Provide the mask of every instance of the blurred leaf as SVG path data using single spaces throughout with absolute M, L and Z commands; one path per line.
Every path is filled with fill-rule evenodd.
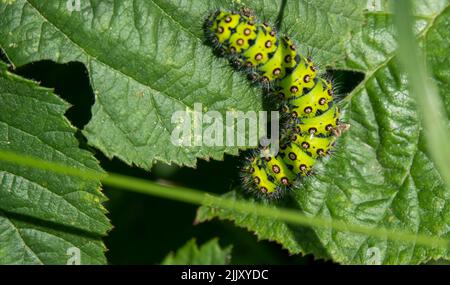
M 104 255 L 105 248 L 101 239 L 111 227 L 101 203 L 106 199 L 100 191 L 100 182 L 70 177 L 48 171 L 25 167 L 5 162 L 0 163 L 0 264 L 65 264 L 72 255 L 70 248 L 76 247 L 80 250 L 81 264 L 99 264 L 106 263 Z M 75 134 L 75 130 L 63 116 L 68 107 L 66 103 L 53 94 L 51 90 L 40 87 L 35 83 L 21 78 L 8 72 L 4 63 L 0 62 L 0 150 L 11 151 L 25 155 L 38 157 L 49 161 L 63 163 L 79 169 L 101 170 L 97 162 L 89 152 L 79 149 Z
M 382 10 L 366 12 L 366 21 L 347 44 L 346 60 L 338 63 L 339 67 L 364 72 L 366 77 L 356 89 L 343 100 L 346 104 L 344 119 L 352 125 L 351 130 L 341 138 L 334 157 L 318 166 L 317 175 L 305 181 L 304 187 L 293 192 L 291 203 L 308 215 L 343 220 L 349 223 L 375 227 L 380 226 L 423 234 L 449 238 L 448 228 L 450 223 L 449 192 L 426 150 L 426 143 L 414 99 L 409 95 L 407 77 L 400 72 L 396 56 L 396 46 L 392 15 L 386 8 L 388 3 L 383 2 Z M 200 222 L 216 217 L 233 220 L 236 224 L 255 232 L 260 239 L 267 239 L 279 242 L 292 253 L 309 253 L 343 263 L 354 263 L 413 264 L 425 262 L 431 259 L 450 259 L 449 250 L 429 248 L 409 243 L 395 242 L 352 233 L 317 228 L 297 236 L 301 229 L 274 221 L 265 220 L 220 209 L 201 207 L 196 220 Z M 440 93 L 443 97 L 448 111 L 448 67 L 445 63 L 448 57 L 448 33 L 450 29 L 448 1 L 428 1 L 417 5 L 415 13 L 416 18 L 415 27 L 419 43 L 427 48 L 427 57 L 434 66 L 433 72 L 440 82 Z
M 450 62 L 448 44 L 450 36 L 450 32 L 448 28 L 450 25 L 449 21 L 450 21 L 449 17 L 443 16 L 436 18 L 435 23 L 426 35 L 426 39 L 423 43 L 424 47 L 424 51 L 427 57 L 428 69 L 432 74 L 433 76 L 432 80 L 437 84 L 443 105 L 448 117 L 450 117 L 450 97 L 448 93 L 450 89 L 450 68 L 449 70 Z M 448 15 L 448 7 L 446 10 L 444 15 Z
M 231 257 L 232 245 L 225 248 L 221 248 L 218 242 L 217 238 L 209 241 L 199 247 L 198 247 L 194 238 L 189 241 L 175 253 L 171 252 L 165 258 L 162 263 L 164 265 L 224 265 L 229 264 Z

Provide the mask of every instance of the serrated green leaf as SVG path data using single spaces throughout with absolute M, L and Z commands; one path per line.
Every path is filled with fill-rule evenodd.
M 172 252 L 168 254 L 162 262 L 163 265 L 225 265 L 230 262 L 231 256 L 232 247 L 231 245 L 225 248 L 221 248 L 218 242 L 218 238 L 215 238 L 198 247 L 195 239 L 192 239 L 174 253 Z
M 250 87 L 244 76 L 231 70 L 224 59 L 215 58 L 209 47 L 204 44 L 203 21 L 210 11 L 219 8 L 227 9 L 238 8 L 246 3 L 271 21 L 275 22 L 281 1 L 242 1 L 241 5 L 235 4 L 240 1 L 175 1 L 171 0 L 133 1 L 81 1 L 80 11 L 67 8 L 67 1 L 16 0 L 12 1 L 0 1 L 0 44 L 15 65 L 20 66 L 33 61 L 48 59 L 58 62 L 80 61 L 86 65 L 96 100 L 92 110 L 93 118 L 83 131 L 89 142 L 110 157 L 117 157 L 130 164 L 149 169 L 156 160 L 183 165 L 194 166 L 197 158 L 222 159 L 224 153 L 237 155 L 238 147 L 179 147 L 173 145 L 170 138 L 175 125 L 171 123 L 171 115 L 178 110 L 192 111 L 195 103 L 201 103 L 205 110 L 216 110 L 223 114 L 228 110 L 257 111 L 262 109 L 260 90 Z M 288 1 L 286 25 L 290 27 L 292 34 L 301 33 L 299 39 L 323 61 L 336 60 L 343 56 L 345 38 L 350 36 L 350 28 L 360 17 L 360 1 L 350 1 L 344 8 L 339 1 L 316 1 L 314 5 L 308 1 Z M 315 33 L 315 26 L 321 26 L 326 33 Z M 307 25 L 308 29 L 302 30 L 303 25 Z
M 237 147 L 180 147 L 172 145 L 171 134 L 175 125 L 171 123 L 171 116 L 177 111 L 192 111 L 195 103 L 202 103 L 204 110 L 216 110 L 222 113 L 230 109 L 248 110 L 254 107 L 261 108 L 258 90 L 249 86 L 241 76 L 224 67 L 226 61 L 215 58 L 210 49 L 203 44 L 202 21 L 212 7 L 210 1 L 187 2 L 180 5 L 170 1 L 81 1 L 81 11 L 68 11 L 65 1 L 15 1 L 10 4 L 0 3 L 1 19 L 0 44 L 15 65 L 22 65 L 36 60 L 49 59 L 59 62 L 82 61 L 87 67 L 96 99 L 92 111 L 93 117 L 84 131 L 90 144 L 100 149 L 109 157 L 118 157 L 128 163 L 149 169 L 156 160 L 172 163 L 194 166 L 197 157 L 221 159 L 224 152 L 237 155 Z M 189 26 L 184 19 L 196 20 L 196 24 Z
M 196 217 L 196 223 L 206 222 L 216 217 L 222 220 L 231 220 L 237 225 L 254 232 L 259 240 L 265 239 L 279 243 L 291 253 L 314 253 L 316 258 L 326 259 L 330 259 L 326 251 L 323 247 L 317 240 L 317 238 L 312 230 L 304 227 L 298 227 L 294 228 L 282 221 L 274 220 L 239 211 L 230 210 L 218 207 L 209 207 L 203 206 L 198 209 Z M 241 195 L 242 189 L 235 190 L 222 195 L 223 198 L 240 201 L 246 199 Z M 265 205 L 276 209 L 276 205 L 269 205 Z M 256 203 L 253 198 L 249 201 Z
M 449 204 L 450 193 L 426 150 L 426 142 L 413 98 L 409 96 L 408 83 L 397 62 L 395 37 L 391 13 L 385 8 L 389 6 L 386 2 L 381 11 L 367 11 L 365 23 L 347 44 L 346 60 L 337 64 L 343 68 L 362 71 L 367 75 L 362 83 L 344 100 L 347 104 L 344 118 L 352 125 L 351 130 L 340 139 L 334 157 L 319 166 L 317 175 L 307 180 L 304 186 L 293 193 L 293 200 L 297 207 L 308 215 L 341 220 L 351 223 L 375 227 L 380 226 L 423 234 L 449 238 L 448 229 L 450 223 Z M 203 207 L 199 209 L 198 222 L 216 217 L 234 220 L 236 224 L 255 232 L 259 238 L 275 240 L 294 253 L 313 253 L 319 257 L 328 257 L 337 262 L 348 263 L 418 264 L 433 259 L 450 259 L 449 250 L 425 247 L 409 243 L 394 242 L 386 239 L 378 239 L 359 234 L 314 228 L 314 239 L 295 236 L 296 228 L 285 225 L 284 229 L 268 233 L 267 229 L 280 227 L 279 222 L 245 217 L 229 211 Z M 447 61 L 449 30 L 449 14 L 448 1 L 435 1 L 419 4 L 416 8 L 416 30 L 419 43 L 426 48 L 428 58 L 432 65 L 432 71 L 439 83 L 440 91 L 448 112 L 449 75 Z M 321 251 L 305 246 L 314 240 Z
M 224 66 L 225 61 L 211 56 L 210 50 L 202 44 L 202 34 L 200 20 L 213 5 L 228 8 L 234 5 L 229 1 L 205 2 L 145 1 L 96 1 L 82 2 L 81 11 L 68 11 L 63 2 L 22 1 L 0 1 L 1 20 L 0 43 L 13 63 L 20 65 L 36 60 L 51 59 L 60 62 L 76 60 L 86 63 L 96 97 L 92 120 L 85 131 L 90 143 L 111 157 L 115 156 L 148 169 L 155 160 L 194 166 L 197 157 L 218 159 L 225 153 L 237 153 L 236 148 L 173 148 L 169 140 L 171 112 L 192 108 L 194 102 L 201 102 L 208 110 L 217 109 L 223 113 L 226 109 L 261 110 L 259 90 L 250 88 L 241 75 Z M 363 72 L 367 77 L 347 98 L 346 118 L 353 126 L 341 141 L 334 158 L 320 168 L 317 175 L 306 182 L 304 188 L 293 194 L 294 205 L 310 215 L 317 215 L 375 227 L 379 225 L 446 237 L 448 222 L 448 192 L 426 151 L 425 142 L 413 100 L 408 95 L 406 78 L 400 73 L 395 57 L 396 45 L 387 1 L 381 1 L 381 10 L 363 12 L 370 1 L 288 1 L 283 20 L 283 32 L 291 33 L 299 42 L 303 51 L 313 48 L 313 54 L 320 63 Z M 371 238 L 361 235 L 315 229 L 303 231 L 277 222 L 249 217 L 237 223 L 255 232 L 261 238 L 279 241 L 293 253 L 307 253 L 345 263 L 372 263 L 376 251 L 382 263 L 420 263 L 432 258 L 448 258 L 448 252 Z M 420 43 L 427 47 L 428 60 L 436 67 L 433 72 L 440 84 L 440 90 L 448 111 L 448 73 L 441 54 L 446 46 L 445 36 L 449 25 L 444 21 L 448 2 L 437 0 L 416 3 L 416 29 Z M 235 1 L 246 3 L 260 15 L 274 21 L 281 3 L 272 1 Z M 203 208 L 197 220 L 203 220 L 218 216 L 238 221 L 241 217 L 232 212 L 220 212 Z M 273 225 L 278 230 L 271 232 Z
M 70 177 L 28 167 L 23 167 L 0 161 L 0 264 L 66 264 L 70 257 L 70 248 L 80 249 L 80 263 L 93 264 L 105 263 L 104 248 L 101 238 L 111 227 L 101 203 L 106 199 L 99 190 L 101 182 Z M 79 149 L 78 142 L 74 136 L 75 130 L 63 115 L 69 106 L 49 90 L 38 86 L 35 82 L 25 80 L 8 72 L 4 63 L 0 63 L 0 149 L 14 152 L 68 165 L 80 169 L 101 170 L 97 162 L 89 152 Z

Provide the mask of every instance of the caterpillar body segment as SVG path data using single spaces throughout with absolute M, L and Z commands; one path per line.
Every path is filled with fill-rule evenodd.
M 267 88 L 270 96 L 278 99 L 287 118 L 286 128 L 281 131 L 287 136 L 282 139 L 280 152 L 272 156 L 261 155 L 261 151 L 251 157 L 243 168 L 243 180 L 245 185 L 254 190 L 263 197 L 273 197 L 278 196 L 293 185 L 296 180 L 312 174 L 314 166 L 317 160 L 330 154 L 337 138 L 349 126 L 340 122 L 340 111 L 333 99 L 333 87 L 331 82 L 319 76 L 317 68 L 311 59 L 300 54 L 293 40 L 286 36 L 279 35 L 276 30 L 266 23 L 259 22 L 253 14 L 247 9 L 239 11 L 217 11 L 208 18 L 206 25 L 206 35 L 216 48 L 236 66 L 240 67 L 249 74 L 252 79 L 261 83 Z

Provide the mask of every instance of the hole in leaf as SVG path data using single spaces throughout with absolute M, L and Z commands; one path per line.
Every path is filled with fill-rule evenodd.
M 91 108 L 95 101 L 93 92 L 90 83 L 88 73 L 84 65 L 78 62 L 70 62 L 66 64 L 60 64 L 50 61 L 44 60 L 24 65 L 17 68 L 14 72 L 19 75 L 39 82 L 42 87 L 54 88 L 54 92 L 59 96 L 72 105 L 67 111 L 65 115 L 76 128 L 81 129 L 88 123 L 92 116 L 91 112 Z

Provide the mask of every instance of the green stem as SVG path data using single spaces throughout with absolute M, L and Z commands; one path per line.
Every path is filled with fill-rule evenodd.
M 441 175 L 449 188 L 450 190 L 450 131 L 447 124 L 449 119 L 444 115 L 443 104 L 438 94 L 437 89 L 426 69 L 425 64 L 425 60 L 419 48 L 412 29 L 413 25 L 412 6 L 413 1 L 407 0 L 397 0 L 393 2 L 395 14 L 395 21 L 397 29 L 399 49 L 398 53 L 403 67 L 408 77 L 409 86 L 410 92 L 416 99 L 423 123 L 425 132 L 428 150 Z
M 116 188 L 178 201 L 199 205 L 224 208 L 246 214 L 252 214 L 268 218 L 275 219 L 302 226 L 312 227 L 329 228 L 334 230 L 358 233 L 384 239 L 415 243 L 434 248 L 443 248 L 447 249 L 450 245 L 450 241 L 442 238 L 379 227 L 374 228 L 360 225 L 352 224 L 337 220 L 326 219 L 319 217 L 307 216 L 297 210 L 293 210 L 280 208 L 276 209 L 261 205 L 257 205 L 244 201 L 237 201 L 220 197 L 204 192 L 187 188 L 167 186 L 141 179 L 111 173 L 107 174 L 106 173 L 93 170 L 83 170 L 69 166 L 11 152 L 0 150 L 0 160 L 7 162 L 45 170 L 50 170 L 56 173 L 78 177 L 90 180 L 101 180 L 104 185 L 112 186 Z

